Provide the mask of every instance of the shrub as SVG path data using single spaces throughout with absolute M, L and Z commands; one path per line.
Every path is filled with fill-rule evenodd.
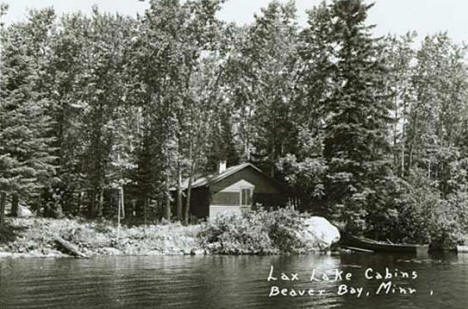
M 464 223 L 464 219 L 466 211 L 466 204 L 468 201 L 463 197 L 467 196 L 464 193 L 460 194 L 452 194 L 445 200 L 441 204 L 434 214 L 433 217 L 434 219 L 431 226 L 431 247 L 439 249 L 449 250 L 456 248 L 457 245 L 463 243 L 464 233 L 466 230 L 466 226 Z
M 262 210 L 254 212 L 250 212 L 239 215 L 235 215 L 219 216 L 203 225 L 198 236 L 202 241 L 202 245 L 213 253 L 220 254 L 265 254 L 288 253 L 298 253 L 303 252 L 306 246 L 303 242 L 300 236 L 300 231 L 304 228 L 304 221 L 297 211 L 290 209 L 280 209 L 270 212 Z
M 221 254 L 261 254 L 276 253 L 264 224 L 260 221 L 260 216 L 255 216 L 247 214 L 242 216 L 234 215 L 218 216 L 214 219 L 203 225 L 200 234 L 197 236 L 202 239 L 202 245 L 214 253 Z
M 467 212 L 468 196 L 464 190 L 459 189 L 444 197 L 438 187 L 438 183 L 430 180 L 421 173 L 413 173 L 408 181 L 411 183 L 402 194 L 397 206 L 399 211 L 397 223 L 398 240 L 409 243 L 430 243 L 433 249 L 454 249 L 462 240 L 468 226 L 467 221 Z

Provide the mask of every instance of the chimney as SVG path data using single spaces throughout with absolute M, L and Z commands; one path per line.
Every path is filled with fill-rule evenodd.
M 227 165 L 226 160 L 223 160 L 219 162 L 218 167 L 218 173 L 223 173 L 226 169 Z

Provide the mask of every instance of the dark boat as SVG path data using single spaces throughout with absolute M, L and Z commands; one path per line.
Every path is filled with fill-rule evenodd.
M 340 242 L 341 246 L 346 248 L 346 247 L 351 249 L 356 248 L 374 251 L 375 252 L 405 253 L 416 254 L 427 254 L 429 249 L 429 245 L 400 244 L 393 244 L 395 243 L 377 241 L 363 237 L 359 237 L 353 236 L 342 232 L 342 238 Z

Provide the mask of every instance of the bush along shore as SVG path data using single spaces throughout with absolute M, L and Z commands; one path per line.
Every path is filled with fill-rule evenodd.
M 210 221 L 196 225 L 183 226 L 179 223 L 172 223 L 131 227 L 121 226 L 119 230 L 115 223 L 109 221 L 93 222 L 76 219 L 12 218 L 0 233 L 0 257 L 68 257 L 71 253 L 57 243 L 57 239 L 61 239 L 87 257 L 123 255 L 202 255 L 215 254 L 248 255 L 287 254 L 294 253 L 299 254 L 326 251 L 330 244 L 323 240 L 323 232 L 314 234 L 314 226 L 306 226 L 307 219 L 292 210 L 283 209 L 270 212 L 263 211 L 245 214 L 241 216 L 222 216 Z

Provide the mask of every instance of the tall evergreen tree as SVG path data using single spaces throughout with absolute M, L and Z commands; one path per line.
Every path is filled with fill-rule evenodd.
M 335 0 L 329 6 L 332 31 L 327 41 L 328 47 L 332 54 L 334 66 L 330 76 L 333 84 L 324 106 L 325 113 L 327 117 L 324 144 L 324 154 L 329 168 L 326 184 L 326 193 L 330 209 L 337 220 L 342 221 L 349 230 L 360 230 L 372 228 L 364 226 L 372 215 L 384 212 L 386 202 L 383 193 L 386 177 L 390 175 L 390 166 L 388 158 L 390 147 L 386 137 L 389 123 L 389 101 L 385 94 L 384 82 L 385 67 L 380 55 L 381 51 L 377 40 L 373 38 L 370 31 L 371 27 L 366 25 L 368 11 L 372 6 L 360 0 Z
M 52 10 L 47 9 L 42 11 L 32 11 L 27 22 L 15 24 L 2 31 L 2 39 L 0 90 L 0 190 L 4 199 L 4 194 L 10 194 L 12 202 L 12 214 L 16 215 L 20 200 L 27 202 L 33 196 L 37 197 L 40 190 L 48 186 L 55 172 L 53 151 L 52 144 L 53 140 L 50 136 L 52 122 L 45 112 L 48 100 L 43 85 L 43 79 L 46 74 L 48 54 L 48 38 L 55 16 Z

